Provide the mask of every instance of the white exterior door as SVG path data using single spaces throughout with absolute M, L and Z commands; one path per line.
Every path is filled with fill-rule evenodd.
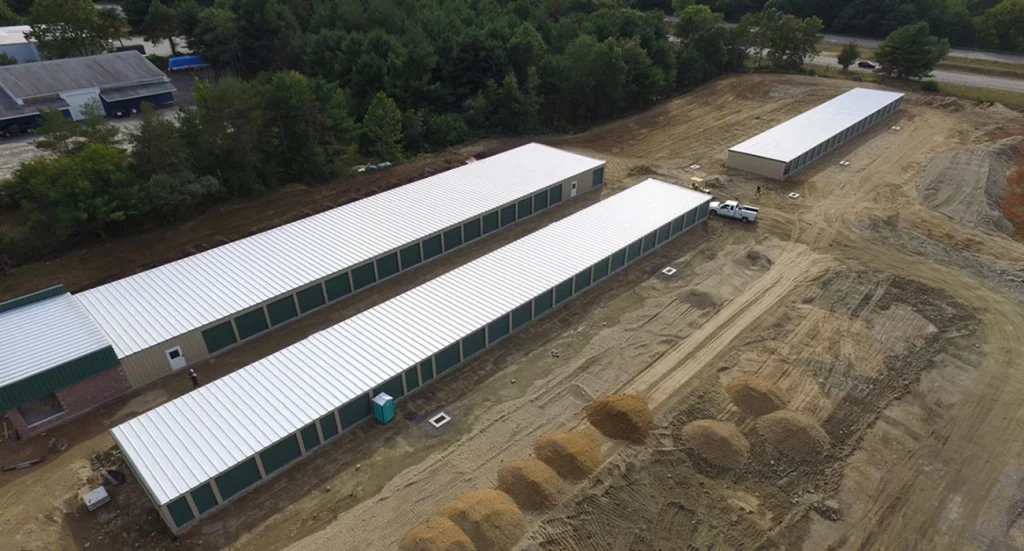
M 577 181 L 573 181 L 572 180 L 571 185 L 570 197 L 574 197 L 577 195 L 578 189 L 578 183 Z
M 179 345 L 165 351 L 166 356 L 173 371 L 183 368 L 187 365 L 187 361 Z

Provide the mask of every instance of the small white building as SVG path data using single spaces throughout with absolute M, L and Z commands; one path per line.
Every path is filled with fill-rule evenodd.
M 0 52 L 4 53 L 16 59 L 18 63 L 25 63 L 39 61 L 41 58 L 35 42 L 31 41 L 24 35 L 32 29 L 27 25 L 0 27 Z
M 781 180 L 802 169 L 834 148 L 866 130 L 895 112 L 901 105 L 904 94 L 873 89 L 855 88 L 745 141 L 729 149 L 726 166 Z

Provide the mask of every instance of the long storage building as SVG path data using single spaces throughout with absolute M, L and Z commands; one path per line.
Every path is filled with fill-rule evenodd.
M 814 108 L 786 121 L 729 149 L 726 166 L 780 180 L 797 172 L 839 145 L 858 135 L 895 112 L 900 108 L 904 94 L 873 89 L 855 88 Z
M 529 144 L 322 213 L 74 295 L 74 300 L 99 329 L 116 356 L 118 369 L 133 389 L 224 350 L 255 336 L 532 215 L 602 185 L 605 162 L 538 144 Z M 27 423 L 17 409 L 39 409 L 31 403 L 5 404 L 7 415 L 23 437 L 38 432 L 62 417 Z M 50 385 L 33 387 L 50 410 L 67 380 L 49 377 Z M 62 346 L 61 336 L 41 331 L 21 335 L 40 346 Z M 66 401 L 63 418 L 81 411 Z M 108 397 L 108 391 L 91 386 L 89 394 Z M 0 313 L 0 322 L 15 315 Z
M 370 416 L 372 399 L 383 392 L 399 400 L 462 363 L 706 219 L 711 196 L 650 179 L 519 240 L 110 430 L 134 473 L 172 531 L 180 531 Z

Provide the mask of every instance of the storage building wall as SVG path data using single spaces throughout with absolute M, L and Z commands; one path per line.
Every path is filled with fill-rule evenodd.
M 293 290 L 247 309 L 123 358 L 121 364 L 132 385 L 138 387 L 172 372 L 166 352 L 178 347 L 191 364 L 233 347 L 270 329 L 367 288 L 381 281 L 450 252 L 509 225 L 549 209 L 572 198 L 574 185 L 578 195 L 603 186 L 604 167 L 600 166 L 555 183 L 542 191 L 518 198 L 482 215 L 450 226 L 423 239 L 385 253 L 356 266 L 331 275 L 302 288 Z
M 399 374 L 350 400 L 296 431 L 162 505 L 154 499 L 170 529 L 176 533 L 186 529 L 200 518 L 280 472 L 288 465 L 371 417 L 371 398 L 382 391 L 400 401 L 425 385 L 451 372 L 457 367 L 583 292 L 707 219 L 710 196 L 701 202 L 639 238 L 494 319 L 470 332 L 458 341 L 415 362 Z M 118 427 L 110 432 L 127 457 L 132 455 L 124 439 L 135 432 Z M 379 354 L 389 355 L 388 345 L 403 340 L 376 334 L 383 344 Z M 129 462 L 153 499 L 153 493 L 133 463 Z M 278 354 L 292 359 L 281 361 L 292 362 L 296 359 L 286 350 Z M 383 302 L 376 309 L 401 309 Z M 360 323 L 351 319 L 341 324 Z M 146 415 L 160 415 L 158 409 Z M 174 402 L 161 407 L 173 407 Z M 293 346 L 305 346 L 301 342 Z

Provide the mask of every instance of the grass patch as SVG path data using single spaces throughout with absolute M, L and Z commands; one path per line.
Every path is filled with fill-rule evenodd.
M 1024 94 L 1007 91 L 973 87 L 957 84 L 939 82 L 938 85 L 940 93 L 983 102 L 997 102 L 1007 107 L 1019 110 L 1024 110 Z
M 1024 64 L 1008 62 L 948 56 L 938 64 L 936 68 L 953 71 L 998 76 L 1024 78 Z M 818 47 L 820 51 L 819 55 L 837 57 L 842 46 L 832 43 L 819 43 Z M 875 48 L 859 46 L 860 58 L 873 60 L 875 55 Z

